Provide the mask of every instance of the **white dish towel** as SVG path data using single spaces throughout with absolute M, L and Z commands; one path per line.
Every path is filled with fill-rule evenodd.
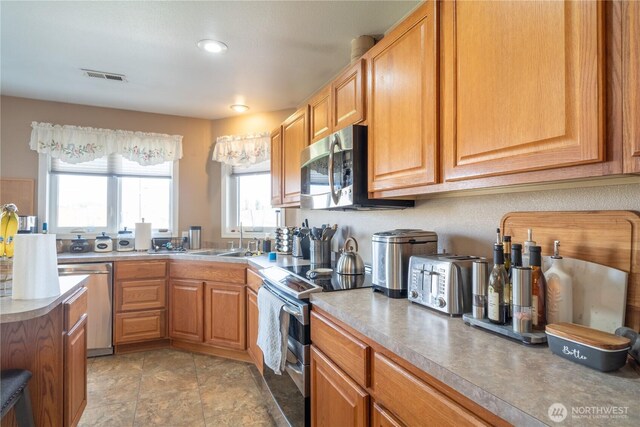
M 263 352 L 263 358 L 265 365 L 272 369 L 276 374 L 280 375 L 284 371 L 286 359 L 289 323 L 289 314 L 281 310 L 285 303 L 269 291 L 264 286 L 259 289 L 257 298 L 259 314 L 258 321 L 258 331 L 257 344 Z

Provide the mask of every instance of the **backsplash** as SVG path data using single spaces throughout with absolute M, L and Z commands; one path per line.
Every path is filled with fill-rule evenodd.
M 371 235 L 376 232 L 400 228 L 420 228 L 438 233 L 438 249 L 453 253 L 491 257 L 492 244 L 495 239 L 495 230 L 504 214 L 508 212 L 519 211 L 603 210 L 629 210 L 640 211 L 640 183 L 596 187 L 533 191 L 504 194 L 469 195 L 416 201 L 416 207 L 412 209 L 385 211 L 344 212 L 340 211 L 316 211 L 296 209 L 286 209 L 286 225 L 299 225 L 307 217 L 312 226 L 318 226 L 323 223 L 336 223 L 340 226 L 332 249 L 336 251 L 349 234 L 356 238 L 360 246 L 359 251 L 366 263 L 371 263 Z

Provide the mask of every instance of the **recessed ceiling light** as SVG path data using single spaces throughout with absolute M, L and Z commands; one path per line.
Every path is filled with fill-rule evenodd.
M 219 41 L 204 39 L 206 40 L 200 40 L 196 45 L 201 49 L 211 53 L 224 53 L 228 49 L 227 45 Z
M 250 109 L 249 108 L 247 105 L 237 104 L 232 104 L 234 105 L 230 105 L 230 108 L 236 112 L 241 113 L 246 111 Z

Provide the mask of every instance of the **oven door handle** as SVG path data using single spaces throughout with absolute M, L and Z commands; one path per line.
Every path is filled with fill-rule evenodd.
M 285 304 L 285 305 L 282 306 L 282 310 L 289 314 L 294 316 L 295 317 L 301 322 L 303 322 L 303 316 L 300 312 L 295 310 L 295 309 L 290 306 Z
M 334 147 L 338 147 L 342 151 L 338 135 L 334 134 L 332 138 L 331 143 L 329 149 L 329 166 L 328 164 L 329 184 L 332 201 L 337 205 L 339 203 L 340 193 L 335 192 L 335 188 L 334 171 L 335 167 L 334 160 Z

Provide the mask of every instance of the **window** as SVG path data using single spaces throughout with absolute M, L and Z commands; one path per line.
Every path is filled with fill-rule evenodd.
M 89 233 L 109 232 L 114 233 L 126 227 L 133 230 L 136 222 L 140 222 L 142 218 L 151 223 L 154 229 L 169 229 L 175 236 L 177 232 L 173 226 L 177 223 L 174 192 L 176 185 L 174 174 L 177 170 L 177 162 L 168 162 L 151 166 L 142 166 L 119 155 L 114 154 L 91 161 L 75 164 L 66 163 L 58 159 L 47 158 L 48 190 L 48 218 L 51 232 L 59 234 L 71 233 L 75 230 L 83 230 Z
M 271 193 L 270 162 L 266 161 L 247 167 L 230 166 L 222 163 L 222 182 L 223 186 L 222 199 L 222 209 L 223 237 L 236 237 L 241 222 L 244 232 L 262 234 L 275 231 L 277 219 L 276 210 L 271 207 Z

